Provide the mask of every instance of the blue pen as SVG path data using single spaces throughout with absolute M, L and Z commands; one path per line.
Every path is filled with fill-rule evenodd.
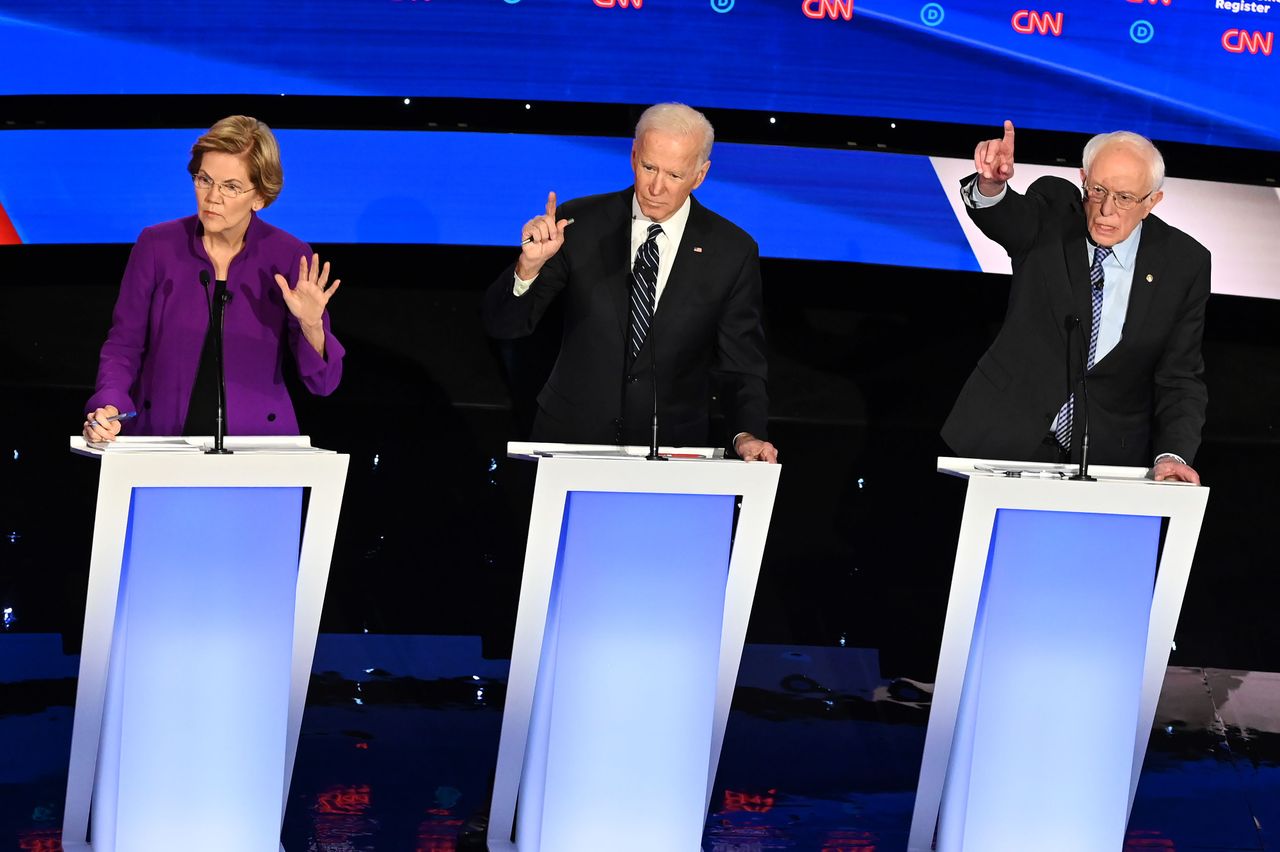
M 87 420 L 90 425 L 102 426 L 109 422 L 127 420 L 137 416 L 137 411 L 128 412 L 110 416 L 101 421 Z

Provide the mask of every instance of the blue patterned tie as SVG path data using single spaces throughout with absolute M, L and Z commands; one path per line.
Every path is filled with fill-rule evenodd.
M 1090 369 L 1094 366 L 1102 314 L 1104 276 L 1103 261 L 1114 252 L 1110 247 L 1096 246 L 1093 261 L 1090 270 L 1092 319 L 1086 369 Z M 1074 408 L 1074 394 L 1071 394 L 1059 413 L 1057 428 L 1055 432 L 1057 440 L 1062 447 L 1069 450 L 1071 446 L 1072 427 Z
M 632 272 L 629 350 L 630 359 L 634 360 L 647 335 L 655 308 L 659 255 L 656 239 L 664 231 L 659 223 L 649 224 L 647 239 L 637 251 Z

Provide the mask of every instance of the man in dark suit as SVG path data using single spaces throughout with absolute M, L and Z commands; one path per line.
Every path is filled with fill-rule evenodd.
M 555 193 L 550 193 L 545 212 L 523 225 L 521 256 L 489 286 L 483 311 L 490 336 L 509 340 L 530 334 L 557 295 L 565 298 L 564 330 L 558 359 L 539 397 L 532 438 L 539 441 L 636 444 L 650 443 L 655 371 L 660 441 L 672 445 L 699 445 L 708 442 L 711 398 L 718 390 L 726 422 L 725 442 L 743 459 L 777 462 L 777 449 L 765 439 L 767 423 L 766 361 L 761 323 L 761 287 L 757 244 L 746 232 L 701 205 L 691 194 L 706 177 L 714 131 L 703 115 L 682 104 L 660 104 L 648 109 L 638 122 L 631 157 L 636 184 L 627 190 L 568 201 L 557 209 Z
M 975 152 L 976 174 L 962 181 L 962 194 L 971 220 L 1013 258 L 1013 280 L 1004 326 L 965 384 L 941 435 L 956 452 L 973 457 L 1035 461 L 1079 461 L 1086 395 L 1091 462 L 1152 467 L 1152 477 L 1200 483 L 1192 464 L 1199 445 L 1207 401 L 1201 347 L 1206 304 L 1210 293 L 1210 254 L 1200 243 L 1150 213 L 1163 196 L 1164 162 L 1158 151 L 1146 138 L 1123 131 L 1093 137 L 1084 150 L 1081 188 L 1053 176 L 1035 181 L 1023 196 L 1005 185 L 1014 173 L 1014 127 L 1007 121 L 1003 137 L 979 143 Z

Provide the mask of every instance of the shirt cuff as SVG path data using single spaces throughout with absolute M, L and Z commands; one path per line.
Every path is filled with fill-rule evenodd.
M 1162 460 L 1171 459 L 1181 464 L 1188 464 L 1183 458 L 1176 454 L 1170 453 L 1163 453 L 1156 456 L 1153 466 L 1159 464 Z
M 1006 184 L 996 196 L 989 197 L 981 193 L 977 186 L 979 181 L 976 176 L 962 188 L 962 198 L 968 208 L 981 209 L 993 206 L 1000 202 L 1004 197 L 1008 188 Z
M 530 287 L 537 276 L 526 281 L 522 279 L 517 275 L 512 274 L 514 279 L 513 294 L 517 298 L 522 296 Z

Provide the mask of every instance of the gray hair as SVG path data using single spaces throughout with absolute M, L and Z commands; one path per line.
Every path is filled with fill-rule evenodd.
M 1115 131 L 1094 136 L 1087 143 L 1083 152 L 1082 163 L 1084 171 L 1088 174 L 1095 159 L 1106 148 L 1113 145 L 1127 145 L 1135 149 L 1148 160 L 1151 183 L 1149 192 L 1154 192 L 1161 188 L 1165 175 L 1165 164 L 1160 152 L 1149 139 L 1139 134 L 1128 131 Z
M 709 160 L 714 140 L 714 129 L 706 117 L 700 112 L 684 104 L 671 102 L 657 104 L 650 107 L 642 114 L 636 126 L 635 137 L 637 141 L 648 131 L 655 131 L 678 136 L 700 136 L 702 140 L 699 152 L 699 165 Z

